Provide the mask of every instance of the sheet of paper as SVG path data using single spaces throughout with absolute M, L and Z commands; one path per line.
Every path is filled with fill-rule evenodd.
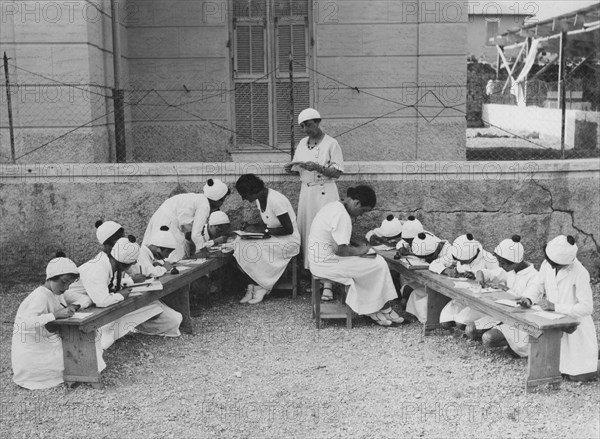
M 75 312 L 71 317 L 71 318 L 80 319 L 84 319 L 94 313 L 91 312 Z
M 235 230 L 234 233 L 242 237 L 260 237 L 264 236 L 264 233 L 256 232 L 248 232 L 239 230 Z
M 124 286 L 129 287 L 134 287 L 151 284 L 154 280 L 155 279 L 147 279 L 146 281 L 128 284 L 124 284 Z
M 396 248 L 385 244 L 380 244 L 382 245 L 379 245 L 371 247 L 373 249 L 379 251 L 383 251 L 392 250 Z
M 136 287 L 131 289 L 131 294 L 134 295 L 137 293 L 142 293 L 152 291 L 162 290 L 163 286 L 161 282 L 159 281 L 155 281 L 150 284 Z
M 554 320 L 555 319 L 559 319 L 565 317 L 563 314 L 554 313 L 554 312 L 543 311 L 539 311 L 534 313 L 536 315 L 545 318 Z
M 194 267 L 190 266 L 177 266 L 177 270 L 180 272 L 192 269 Z
M 183 265 L 184 266 L 193 266 L 200 265 L 206 262 L 206 258 L 200 258 L 196 259 L 193 259 L 181 260 L 176 263 L 176 266 L 179 267 Z
M 520 305 L 518 305 L 517 301 L 508 299 L 499 299 L 494 302 L 509 306 L 514 307 L 520 307 Z

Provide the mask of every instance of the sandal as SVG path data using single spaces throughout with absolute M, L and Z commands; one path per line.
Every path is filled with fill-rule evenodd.
M 381 312 L 385 317 L 385 318 L 393 323 L 397 324 L 401 324 L 404 323 L 405 319 L 401 317 L 400 317 L 391 307 L 386 310 L 382 310 Z
M 381 326 L 388 327 L 392 326 L 392 321 L 391 321 L 387 319 L 385 314 L 380 311 L 375 313 L 369 314 L 368 315 L 374 322 Z
M 334 300 L 333 292 L 331 288 L 327 287 L 324 287 L 322 291 L 321 300 L 323 302 L 330 302 Z

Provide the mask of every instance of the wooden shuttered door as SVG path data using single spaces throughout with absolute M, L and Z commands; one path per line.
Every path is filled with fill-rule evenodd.
M 235 97 L 234 105 L 236 140 L 236 146 L 241 149 L 251 147 L 272 147 L 288 150 L 290 145 L 290 102 L 289 53 L 293 54 L 294 62 L 294 111 L 296 120 L 299 112 L 310 105 L 310 88 L 308 71 L 306 64 L 308 57 L 308 0 L 234 0 L 234 42 L 233 46 Z M 296 144 L 304 134 L 294 122 L 294 139 Z

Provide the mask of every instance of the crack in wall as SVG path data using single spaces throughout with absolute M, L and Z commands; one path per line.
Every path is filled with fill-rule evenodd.
M 589 233 L 581 229 L 575 225 L 574 212 L 573 210 L 560 209 L 554 207 L 554 203 L 552 191 L 544 186 L 538 181 L 532 178 L 530 181 L 532 182 L 541 189 L 548 193 L 550 200 L 550 205 L 551 211 L 550 216 L 554 212 L 566 213 L 570 215 L 571 219 L 571 224 L 574 229 L 591 239 L 596 247 L 596 251 L 600 253 L 600 246 L 594 237 L 593 233 Z

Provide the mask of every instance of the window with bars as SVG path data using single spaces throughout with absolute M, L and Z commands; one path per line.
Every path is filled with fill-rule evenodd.
M 310 104 L 310 86 L 309 71 L 306 67 L 309 55 L 309 0 L 234 0 L 233 19 L 233 78 L 235 91 L 234 108 L 236 143 L 237 148 L 268 147 L 288 150 L 291 137 L 290 109 L 292 88 L 290 80 L 289 57 L 291 52 L 294 60 L 293 69 L 293 94 L 294 118 Z M 294 122 L 294 140 L 296 144 L 304 134 Z

